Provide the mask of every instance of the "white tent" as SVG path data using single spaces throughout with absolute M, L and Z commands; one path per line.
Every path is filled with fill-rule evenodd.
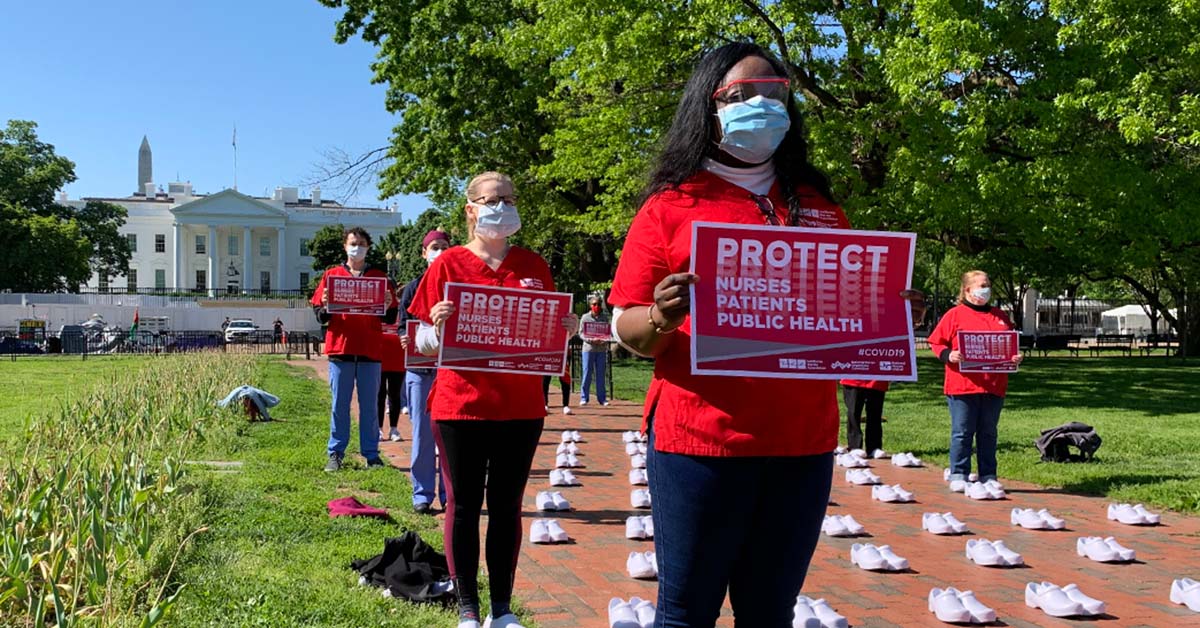
M 1151 321 L 1145 309 L 1138 305 L 1127 305 L 1101 312 L 1101 323 L 1104 333 L 1128 334 L 1151 333 Z M 1166 323 L 1160 320 L 1160 332 L 1166 332 Z

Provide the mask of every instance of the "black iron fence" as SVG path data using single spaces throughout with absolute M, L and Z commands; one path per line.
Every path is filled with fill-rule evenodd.
M 320 354 L 323 335 L 305 332 L 292 332 L 276 334 L 271 330 L 256 330 L 245 335 L 229 338 L 221 331 L 138 331 L 72 329 L 48 333 L 38 330 L 11 328 L 0 328 L 0 355 L 14 360 L 18 357 L 51 355 L 74 356 L 84 359 L 101 355 L 130 354 L 165 354 L 196 351 L 217 351 L 311 357 Z

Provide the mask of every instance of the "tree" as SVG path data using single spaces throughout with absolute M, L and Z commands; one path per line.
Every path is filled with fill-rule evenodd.
M 54 193 L 75 179 L 74 165 L 69 159 L 56 155 L 53 146 L 37 140 L 35 122 L 9 120 L 6 130 L 0 131 L 0 289 L 35 292 L 71 290 L 87 280 L 94 272 L 109 276 L 124 274 L 129 265 L 130 253 L 127 241 L 118 233 L 126 218 L 125 208 L 102 202 L 89 202 L 81 209 L 55 203 Z
M 420 0 L 320 0 L 343 9 L 335 37 L 342 42 L 357 34 L 379 47 L 374 81 L 388 84 L 387 107 L 401 117 L 382 163 L 382 193 L 425 192 L 447 206 L 460 199 L 463 179 L 485 168 L 512 173 L 523 197 L 523 219 L 536 229 L 524 236 L 576 285 L 607 281 L 651 159 L 691 68 L 704 52 L 728 41 L 751 39 L 769 47 L 783 60 L 806 115 L 815 161 L 829 173 L 853 223 L 859 227 L 916 231 L 923 244 L 943 243 L 966 256 L 999 264 L 1014 298 L 1036 277 L 1129 276 L 1130 270 L 1158 268 L 1165 290 L 1183 305 L 1176 321 L 1190 351 L 1200 346 L 1200 262 L 1200 95 L 1200 50 L 1191 43 L 1200 21 L 1200 5 L 1188 0 L 1154 2 L 928 0 L 857 2 L 842 0 Z
M 392 259 L 387 261 L 389 272 L 400 286 L 422 275 L 428 264 L 422 256 L 422 241 L 427 233 L 434 229 L 448 230 L 446 216 L 436 209 L 427 209 L 415 220 L 395 227 L 381 238 L 377 245 L 386 257 L 390 252 Z

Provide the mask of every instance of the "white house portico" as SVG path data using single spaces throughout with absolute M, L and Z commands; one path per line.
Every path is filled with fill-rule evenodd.
M 393 210 L 381 208 L 352 208 L 321 198 L 320 188 L 313 188 L 308 198 L 300 198 L 297 187 L 277 187 L 271 197 L 254 197 L 229 189 L 209 195 L 193 194 L 191 183 L 169 183 L 165 192 L 151 181 L 150 146 L 144 137 L 139 153 L 139 190 L 128 197 L 108 198 L 58 199 L 61 204 L 80 206 L 93 199 L 123 206 L 127 212 L 126 224 L 120 229 L 131 245 L 131 262 L 123 278 L 93 276 L 86 287 L 102 291 L 138 292 L 196 292 L 205 293 L 294 292 L 306 290 L 314 272 L 307 244 L 319 229 L 328 225 L 361 226 L 377 237 L 401 223 L 401 216 Z

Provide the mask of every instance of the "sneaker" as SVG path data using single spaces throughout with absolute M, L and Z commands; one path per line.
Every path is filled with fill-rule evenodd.
M 810 600 L 803 596 L 799 596 L 793 610 L 792 628 L 822 628 L 822 624 L 820 620 L 816 615 L 812 608 Z
M 401 414 L 406 415 L 410 414 L 409 413 L 409 407 L 405 406 L 401 408 Z
M 886 451 L 882 449 L 875 449 L 870 456 L 874 459 L 884 459 L 889 457 Z
M 1200 613 L 1200 583 L 1188 578 L 1181 578 L 1173 581 L 1171 587 L 1169 595 L 1169 600 L 1174 604 L 1181 605 L 1185 605 L 1194 612 Z
M 962 480 L 951 480 L 949 486 L 949 487 L 952 492 L 960 493 L 964 492 L 967 486 L 966 482 Z
M 378 457 L 367 459 L 366 464 L 366 468 L 369 469 L 378 468 L 382 468 L 386 466 L 382 459 Z
M 636 489 L 632 491 L 631 490 L 630 499 L 631 506 L 638 509 L 651 508 L 651 497 L 649 491 L 644 489 Z
M 641 454 L 634 454 L 630 459 L 631 469 L 645 469 L 647 464 L 646 457 Z
M 611 405 L 610 402 L 606 401 L 602 402 L 601 401 L 601 406 L 605 407 L 609 407 Z
M 397 428 L 391 428 L 388 439 L 392 442 L 400 442 L 403 440 L 401 435 Z
M 494 619 L 489 615 L 485 620 L 482 628 L 524 628 L 518 621 L 514 614 L 509 613 Z
M 654 535 L 654 526 L 652 516 L 646 515 L 642 517 L 642 525 L 646 535 L 646 539 L 653 539 Z
M 329 455 L 327 463 L 324 468 L 324 471 L 329 472 L 335 472 L 340 470 L 342 466 L 342 462 L 343 458 L 342 455 L 334 453 Z
M 648 600 L 641 599 L 635 596 L 630 598 L 629 604 L 633 609 L 637 616 L 639 628 L 652 628 L 655 622 L 656 616 L 656 610 L 654 605 Z
M 546 491 L 543 491 L 536 494 L 535 502 L 539 511 L 556 511 L 557 509 L 552 494 Z
M 642 624 L 638 619 L 638 617 L 631 604 L 619 598 L 614 597 L 610 601 L 608 608 L 608 616 L 610 628 L 642 628 Z
M 647 555 L 650 552 L 631 552 L 627 560 L 627 570 L 631 578 L 640 579 L 652 579 L 656 578 L 656 572 Z
M 580 407 L 586 406 L 590 403 L 588 399 L 581 399 L 580 403 Z
M 423 503 L 418 503 L 413 506 L 414 513 L 421 515 L 428 515 L 432 514 L 432 508 L 430 504 L 422 502 Z
M 644 486 L 648 485 L 648 477 L 645 469 L 632 469 L 629 474 L 629 484 L 635 486 Z
M 563 406 L 562 411 L 564 415 L 569 415 L 574 414 L 569 406 Z
M 555 491 L 549 494 L 553 501 L 554 510 L 559 511 L 569 511 L 571 507 L 568 500 L 563 496 L 561 492 Z
M 531 522 L 529 537 L 532 544 L 545 544 L 550 543 L 551 539 L 550 533 L 547 525 L 547 521 L 543 519 L 536 519 Z
M 546 521 L 546 526 L 550 541 L 556 543 L 564 543 L 569 541 L 569 536 L 561 526 L 557 519 L 551 519 Z
M 638 516 L 629 516 L 626 522 L 626 530 L 625 534 L 627 539 L 634 540 L 644 540 L 646 537 L 646 532 L 644 526 L 642 517 Z

